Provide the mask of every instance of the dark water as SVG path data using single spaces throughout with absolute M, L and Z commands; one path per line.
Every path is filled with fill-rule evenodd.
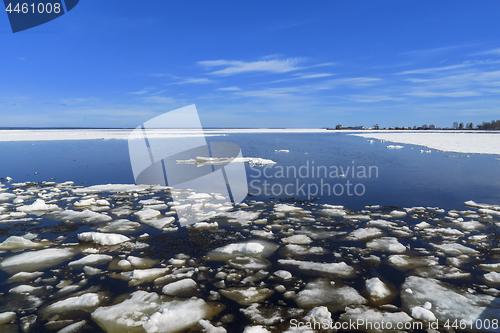
M 265 169 L 267 177 L 263 174 L 265 167 L 246 167 L 250 195 L 257 200 L 306 200 L 317 198 L 318 203 L 340 204 L 352 209 L 361 209 L 366 205 L 395 206 L 399 207 L 428 206 L 449 209 L 460 209 L 467 200 L 492 204 L 500 203 L 500 165 L 496 155 L 464 154 L 434 151 L 421 154 L 420 149 L 429 150 L 425 147 L 408 145 L 401 149 L 387 149 L 388 142 L 375 141 L 371 145 L 367 139 L 340 133 L 298 134 L 234 134 L 218 137 L 208 137 L 207 141 L 228 141 L 240 145 L 243 156 L 271 159 L 278 163 Z M 88 185 L 112 183 L 134 183 L 126 140 L 84 140 L 86 141 L 6 142 L 0 145 L 0 177 L 11 176 L 15 182 L 49 180 L 54 177 L 57 182 L 72 180 L 77 185 Z M 290 150 L 288 154 L 274 150 Z M 343 173 L 345 177 L 334 177 Z

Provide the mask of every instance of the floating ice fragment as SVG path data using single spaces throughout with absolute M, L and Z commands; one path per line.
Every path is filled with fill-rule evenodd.
M 312 242 L 312 239 L 305 235 L 301 234 L 297 235 L 295 235 L 281 239 L 283 243 L 298 244 L 308 244 Z
M 376 330 L 371 330 L 375 325 L 375 323 L 381 324 L 382 322 L 386 327 L 397 327 L 397 325 L 404 327 L 409 326 L 404 324 L 414 321 L 407 313 L 401 311 L 399 312 L 385 312 L 362 305 L 357 307 L 351 306 L 345 308 L 346 312 L 340 315 L 340 322 L 345 323 L 353 322 L 358 323 L 355 328 L 359 330 L 363 329 L 369 332 L 373 332 Z M 377 330 L 377 332 L 382 332 L 382 330 Z
M 332 319 L 331 314 L 327 307 L 323 306 L 319 306 L 321 307 L 316 307 L 309 311 L 309 312 L 304 318 L 304 320 L 311 322 L 328 323 L 332 322 Z
M 394 217 L 403 217 L 407 215 L 407 213 L 403 211 L 400 211 L 394 210 L 389 213 L 389 214 Z
M 422 278 L 414 276 L 409 276 L 401 287 L 403 291 L 409 287 L 414 293 L 401 293 L 403 309 L 411 312 L 411 308 L 419 306 L 426 302 L 431 302 L 435 311 L 432 312 L 440 322 L 453 321 L 458 319 L 467 322 L 474 322 L 478 319 L 484 322 L 485 319 L 498 319 L 500 315 L 499 299 L 488 295 L 480 294 L 472 294 L 458 288 L 434 279 Z
M 147 185 L 121 184 L 104 184 L 102 185 L 96 185 L 83 188 L 71 189 L 74 194 L 98 193 L 110 192 L 112 193 L 135 192 L 141 192 L 145 190 L 149 190 L 155 186 Z M 160 187 L 166 189 L 169 187 Z
M 109 222 L 105 225 L 96 229 L 100 232 L 110 233 L 117 232 L 124 232 L 133 231 L 137 228 L 141 226 L 141 224 L 137 222 L 133 222 L 125 219 L 120 219 L 115 221 Z
M 266 259 L 257 257 L 258 258 L 252 257 L 237 257 L 235 258 L 227 260 L 229 264 L 233 267 L 241 269 L 250 270 L 260 270 L 269 268 L 272 264 L 267 260 Z
M 274 275 L 278 277 L 279 277 L 284 280 L 288 280 L 292 279 L 293 275 L 289 272 L 285 270 L 279 270 L 275 272 L 274 271 Z
M 15 196 L 17 195 L 10 193 L 0 193 L 0 202 L 4 202 L 10 200 L 17 197 Z
M 304 210 L 300 207 L 297 207 L 292 205 L 284 204 L 276 204 L 274 207 L 274 212 L 288 213 L 301 211 Z
M 261 213 L 260 211 L 256 211 L 238 210 L 240 211 L 228 212 L 224 213 L 219 216 L 228 218 L 228 222 L 231 223 L 238 223 L 242 226 L 250 225 L 253 221 L 257 219 Z
M 391 292 L 384 282 L 383 282 L 377 277 L 373 277 L 373 278 L 366 280 L 365 285 L 366 283 L 366 288 L 369 294 L 371 299 L 376 300 L 376 301 L 384 299 L 391 295 Z
M 4 313 L 0 313 L 0 325 L 2 325 L 10 322 L 16 319 L 17 317 L 15 312 L 2 312 Z M 9 178 L 8 176 L 7 178 Z
M 66 210 L 47 213 L 45 216 L 59 220 L 81 221 L 90 222 L 107 222 L 113 220 L 110 216 L 85 209 L 86 210 L 80 211 Z
M 352 287 L 343 285 L 333 284 L 328 279 L 318 279 L 311 282 L 307 283 L 306 287 L 296 295 L 295 300 L 300 307 L 305 308 L 309 308 L 317 306 L 326 306 L 331 312 L 343 311 L 347 305 L 359 305 L 367 303 L 367 300 L 363 297 Z
M 149 220 L 161 215 L 161 212 L 157 210 L 149 208 L 143 208 L 143 209 L 133 214 L 134 215 L 138 217 L 141 221 L 142 222 Z
M 212 325 L 209 320 L 200 319 L 202 320 L 199 320 L 198 324 L 204 328 L 204 332 L 207 333 L 227 333 L 226 329 L 224 327 L 220 326 L 217 327 Z
M 314 273 L 324 273 L 328 275 L 345 278 L 347 277 L 351 277 L 356 274 L 354 268 L 348 265 L 344 262 L 336 263 L 321 263 L 295 260 L 291 259 L 279 259 L 278 263 L 282 265 L 287 265 L 294 266 L 303 271 Z
M 91 206 L 96 205 L 96 201 L 95 198 L 90 198 L 88 199 L 83 199 L 74 203 L 74 206 L 78 208 L 84 207 L 88 207 Z
M 380 229 L 371 227 L 373 228 L 367 227 L 369 228 L 360 228 L 355 230 L 349 234 L 346 238 L 346 240 L 358 241 L 381 236 L 383 233 Z
M 120 234 L 107 233 L 93 232 L 86 232 L 78 234 L 78 240 L 85 242 L 93 242 L 100 245 L 114 245 L 122 243 L 130 240 L 130 238 Z
M 30 213 L 45 212 L 49 211 L 62 210 L 60 207 L 54 204 L 46 204 L 44 200 L 40 199 L 38 199 L 31 205 L 29 205 L 18 207 L 15 209 L 20 212 Z
M 112 260 L 113 258 L 112 256 L 101 254 L 90 254 L 78 260 L 70 262 L 67 266 L 85 266 L 97 264 L 101 264 Z
M 278 247 L 278 245 L 262 240 L 255 240 L 247 242 L 239 243 L 234 243 L 215 249 L 211 251 L 206 255 L 209 260 L 225 260 L 238 257 L 245 256 L 262 257 L 266 257 L 273 253 Z
M 43 272 L 19 272 L 10 277 L 8 280 L 9 283 L 18 282 L 24 282 L 29 281 L 33 279 L 37 278 L 43 275 Z
M 347 214 L 343 209 L 333 208 L 329 208 L 325 209 L 319 210 L 319 213 L 330 216 L 343 216 Z
M 167 216 L 169 217 L 159 218 L 154 218 L 145 220 L 141 220 L 142 223 L 149 225 L 159 230 L 161 230 L 165 228 L 171 224 L 175 221 L 175 218 L 171 216 Z
M 484 277 L 487 282 L 494 283 L 500 283 L 500 273 L 498 272 L 492 272 L 485 274 Z
M 475 255 L 479 253 L 479 252 L 469 247 L 456 243 L 444 243 L 440 244 L 432 243 L 428 243 L 432 246 L 448 254 L 456 256 L 459 255 L 466 254 L 471 255 Z
M 170 296 L 180 296 L 191 293 L 197 288 L 197 284 L 194 280 L 190 278 L 186 278 L 175 282 L 170 283 L 164 286 L 162 289 L 163 294 Z
M 10 274 L 21 272 L 23 271 L 30 272 L 41 270 L 58 265 L 73 257 L 75 250 L 68 248 L 60 248 L 56 249 L 52 248 L 42 250 L 25 252 L 21 254 L 9 257 L 3 260 L 0 264 L 0 268 Z
M 242 305 L 249 305 L 260 302 L 264 300 L 274 294 L 274 291 L 267 288 L 247 287 L 249 288 L 236 288 L 222 289 L 218 292 L 222 295 Z
M 51 244 L 51 243 L 47 241 L 37 242 L 33 242 L 23 237 L 15 236 L 11 236 L 4 241 L 5 242 L 0 243 L 0 250 L 5 250 L 24 249 L 28 249 L 44 247 Z
M 87 293 L 80 296 L 72 297 L 56 302 L 48 306 L 42 310 L 44 314 L 63 313 L 70 311 L 81 310 L 81 311 L 90 312 L 94 311 L 97 308 L 101 301 L 101 297 L 96 293 Z
M 269 333 L 271 332 L 264 327 L 265 326 L 258 325 L 256 326 L 246 326 L 243 332 L 244 333 Z
M 406 247 L 402 244 L 398 242 L 397 238 L 391 237 L 384 237 L 377 239 L 373 240 L 366 244 L 367 248 L 378 251 L 398 253 L 403 253 L 406 251 Z
M 75 333 L 80 332 L 82 328 L 86 325 L 86 320 L 82 320 L 67 326 L 64 328 L 58 331 L 57 333 Z

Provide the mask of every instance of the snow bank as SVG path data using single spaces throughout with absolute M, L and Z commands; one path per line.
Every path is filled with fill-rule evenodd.
M 466 132 L 425 132 L 421 131 L 417 132 L 401 132 L 381 132 L 363 133 L 349 134 L 351 135 L 388 141 L 406 144 L 418 145 L 442 151 L 447 151 L 459 153 L 497 154 L 500 154 L 500 134 L 494 133 Z

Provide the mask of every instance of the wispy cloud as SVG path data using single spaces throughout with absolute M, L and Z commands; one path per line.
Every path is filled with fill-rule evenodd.
M 500 48 L 494 48 L 496 49 L 492 49 L 483 51 L 475 52 L 469 55 L 472 55 L 470 56 L 487 55 L 496 55 L 500 56 Z
M 232 60 L 224 60 L 202 61 L 198 62 L 198 64 L 208 69 L 211 69 L 215 67 L 224 67 L 209 74 L 224 76 L 253 72 L 285 73 L 301 69 L 298 64 L 303 61 L 301 58 L 287 58 L 289 59 L 278 60 L 278 59 L 249 62 Z
M 297 74 L 298 78 L 303 79 L 309 79 L 320 78 L 333 76 L 335 74 L 327 73 L 317 73 L 315 74 Z
M 426 74 L 444 71 L 453 70 L 472 66 L 474 64 L 470 63 L 465 63 L 467 64 L 460 64 L 441 67 L 428 68 L 405 71 L 397 73 L 397 75 L 419 74 Z
M 465 91 L 443 92 L 437 92 L 421 91 L 418 91 L 414 92 L 406 93 L 405 95 L 420 97 L 425 97 L 429 98 L 436 97 L 445 97 L 456 98 L 471 97 L 478 96 L 482 95 L 482 94 L 476 91 Z
M 448 46 L 436 48 L 422 49 L 418 50 L 414 50 L 401 53 L 401 55 L 414 56 L 419 58 L 424 57 L 442 56 L 443 55 L 457 49 L 469 47 L 474 46 L 476 46 L 476 44 L 466 44 L 464 45 L 460 45 Z
M 60 99 L 60 104 L 65 105 L 77 105 L 86 104 L 98 102 L 100 100 L 94 97 L 90 97 L 88 98 L 66 98 Z
M 215 82 L 216 81 L 206 78 L 185 78 L 178 82 L 172 83 L 173 84 L 206 84 Z
M 237 92 L 237 95 L 243 97 L 255 97 L 271 99 L 285 99 L 289 100 L 293 98 L 297 97 L 297 93 L 300 92 L 300 88 L 296 87 L 287 87 L 285 88 L 273 88 L 257 90 L 245 91 Z
M 127 94 L 140 95 L 148 93 L 148 90 L 142 90 L 140 91 L 130 92 Z
M 240 88 L 235 86 L 230 86 L 232 87 L 226 87 L 217 89 L 217 90 L 224 91 L 238 91 L 242 90 Z
M 166 104 L 172 104 L 176 102 L 176 100 L 172 98 L 168 97 L 160 96 L 149 96 L 144 98 L 143 97 L 143 102 L 147 103 Z
M 290 77 L 283 79 L 271 81 L 271 83 L 287 82 L 288 81 L 306 79 L 314 79 L 328 77 L 334 76 L 336 74 L 326 73 L 296 73 L 292 75 L 295 77 Z
M 327 80 L 314 86 L 316 90 L 332 89 L 341 86 L 347 86 L 353 88 L 363 88 L 371 86 L 381 82 L 382 80 L 381 78 L 365 77 L 350 77 L 352 78 L 346 77 L 348 78 L 342 78 Z
M 385 95 L 349 95 L 350 99 L 356 102 L 363 103 L 375 103 L 385 101 L 401 101 L 405 99 L 401 97 L 396 97 Z

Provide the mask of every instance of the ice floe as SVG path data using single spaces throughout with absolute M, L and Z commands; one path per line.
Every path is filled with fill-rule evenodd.
M 75 254 L 75 250 L 70 248 L 51 248 L 41 250 L 24 252 L 24 253 L 8 257 L 1 262 L 0 263 L 0 268 L 10 274 L 21 272 L 23 271 L 28 272 L 32 272 L 56 266 L 72 258 Z
M 78 234 L 78 240 L 85 242 L 92 242 L 101 245 L 114 245 L 122 243 L 130 240 L 130 238 L 120 234 L 107 233 L 93 232 L 86 232 Z
M 330 311 L 335 312 L 342 311 L 346 306 L 366 304 L 367 300 L 363 297 L 352 287 L 344 285 L 340 285 L 332 281 L 324 279 L 317 279 L 307 284 L 304 290 L 301 291 L 296 295 L 295 300 L 300 307 L 311 308 L 318 306 L 326 306 Z

